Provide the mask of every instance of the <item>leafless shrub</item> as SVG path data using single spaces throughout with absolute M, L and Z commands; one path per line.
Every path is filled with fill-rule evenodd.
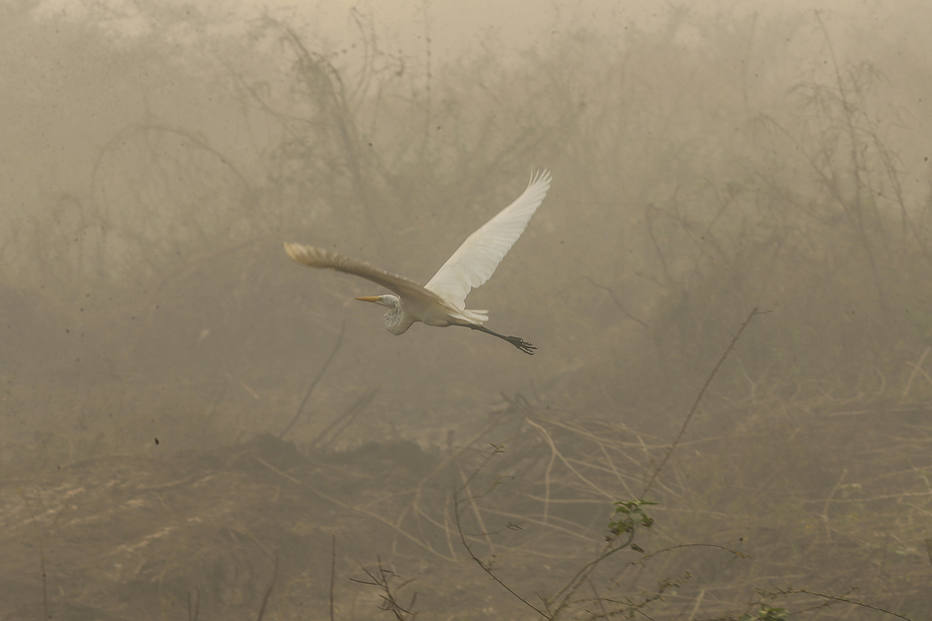
M 351 581 L 364 585 L 376 587 L 380 592 L 381 603 L 379 609 L 389 612 L 399 621 L 403 621 L 407 619 L 414 619 L 416 615 L 414 608 L 416 602 L 417 592 L 413 593 L 408 603 L 403 605 L 397 599 L 399 592 L 409 585 L 413 580 L 403 580 L 392 570 L 383 566 L 381 557 L 374 568 L 362 567 L 365 578 L 350 578 Z

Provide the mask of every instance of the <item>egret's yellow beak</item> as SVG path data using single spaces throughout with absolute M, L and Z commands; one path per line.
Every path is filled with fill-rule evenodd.
M 379 302 L 381 297 L 377 296 L 363 296 L 361 297 L 356 297 L 355 299 L 360 301 L 373 302 Z

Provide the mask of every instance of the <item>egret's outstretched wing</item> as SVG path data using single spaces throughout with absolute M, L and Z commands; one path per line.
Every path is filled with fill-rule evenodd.
M 543 200 L 550 186 L 551 176 L 549 170 L 541 170 L 532 175 L 527 188 L 517 199 L 467 238 L 424 287 L 437 294 L 448 303 L 460 309 L 465 308 L 465 298 L 473 288 L 480 286 L 489 279 L 506 254 L 524 231 L 529 221 Z
M 347 257 L 338 253 L 316 247 L 290 242 L 284 242 L 284 249 L 290 258 L 299 263 L 318 268 L 327 268 L 358 276 L 379 284 L 402 297 L 432 303 L 443 302 L 435 294 L 416 283 L 404 277 L 377 268 L 365 262 Z

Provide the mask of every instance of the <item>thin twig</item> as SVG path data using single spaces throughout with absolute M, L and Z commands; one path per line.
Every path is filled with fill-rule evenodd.
M 738 558 L 748 558 L 747 554 L 731 548 L 717 544 L 703 543 L 688 543 L 686 544 L 677 544 L 664 548 L 653 551 L 642 556 L 631 564 L 643 564 L 648 560 L 661 554 L 688 548 L 708 548 L 715 549 L 726 552 Z
M 463 483 L 463 489 L 469 502 L 472 511 L 480 530 L 480 533 L 485 540 L 490 555 L 494 558 L 495 552 L 495 547 L 490 538 L 488 530 L 482 517 L 482 514 L 477 505 L 467 481 L 465 474 L 458 468 Z
M 262 621 L 268 602 L 277 579 L 278 567 L 278 563 L 279 561 L 277 553 L 274 556 L 273 573 L 269 584 L 264 594 L 258 614 L 257 621 Z
M 586 579 L 593 593 L 595 600 L 599 607 L 601 612 L 601 616 L 605 618 L 609 618 L 609 614 L 604 605 L 603 599 L 598 592 L 594 584 L 591 579 Z
M 699 609 L 704 598 L 706 591 L 705 587 L 700 590 L 687 621 L 694 621 L 696 615 Z
M 843 468 L 839 478 L 826 498 L 823 507 L 820 517 L 824 523 L 826 534 L 826 538 L 830 543 L 832 540 L 832 530 L 830 526 L 829 511 L 832 499 L 840 487 L 847 474 L 847 468 Z
M 593 286 L 608 293 L 616 307 L 620 310 L 621 313 L 644 328 L 649 330 L 650 326 L 643 320 L 634 315 L 626 309 L 619 299 L 614 289 L 599 283 L 589 277 L 584 275 L 583 278 L 589 282 Z
M 43 621 L 50 619 L 47 582 L 44 534 L 37 516 L 30 503 L 24 491 L 20 490 L 20 494 L 23 499 L 24 505 L 32 517 L 32 521 L 36 526 L 40 565 L 40 575 L 42 588 Z
M 199 589 L 196 588 L 194 592 L 195 594 L 193 606 L 192 605 L 192 599 L 190 590 L 187 595 L 188 621 L 197 621 L 199 616 L 199 606 L 200 600 Z
M 346 319 L 344 314 L 339 335 L 332 351 L 314 379 L 309 386 L 295 414 L 291 420 L 277 436 L 280 440 L 289 432 L 296 423 L 300 417 L 304 407 L 314 389 L 323 377 L 342 345 L 346 324 Z
M 782 595 L 806 594 L 825 599 L 850 604 L 867 609 L 872 610 L 908 621 L 913 621 L 911 618 L 881 607 L 843 596 L 835 595 L 812 591 L 805 589 L 781 589 L 775 592 Z
M 52 619 L 49 610 L 47 579 L 46 564 L 45 560 L 44 545 L 41 538 L 39 542 L 40 562 L 40 567 L 42 583 L 43 617 L 44 620 Z
M 901 395 L 901 400 L 905 400 L 908 396 L 913 382 L 917 374 L 921 372 L 925 375 L 926 379 L 930 379 L 923 369 L 923 365 L 926 358 L 932 350 L 932 347 L 927 346 L 919 358 L 916 363 L 908 363 L 912 368 L 911 372 Z
M 618 552 L 629 547 L 632 543 L 635 537 L 636 529 L 631 529 L 625 541 L 618 545 L 611 545 L 615 542 L 614 540 L 605 546 L 598 556 L 582 566 L 571 579 L 553 598 L 555 600 L 561 600 L 550 619 L 556 619 L 560 612 L 567 607 L 570 598 L 575 592 L 589 577 L 597 566 L 604 560 Z
M 645 498 L 657 477 L 662 470 L 677 447 L 706 392 L 723 364 L 734 348 L 745 330 L 755 315 L 762 314 L 757 307 L 754 307 L 739 328 L 710 373 L 696 397 L 684 420 L 680 430 L 661 461 L 650 477 L 640 497 Z
M 544 428 L 526 417 L 525 421 L 537 428 L 548 442 L 551 452 L 549 461 L 544 472 L 544 496 L 543 521 L 548 523 L 550 502 L 551 478 L 551 474 L 556 456 L 556 448 L 552 440 Z
M 458 491 L 453 495 L 454 505 L 454 519 L 457 531 L 462 545 L 474 562 L 487 574 L 496 582 L 517 599 L 546 619 L 551 618 L 548 614 L 533 604 L 513 589 L 500 578 L 496 574 L 491 568 L 477 556 L 469 544 L 466 537 L 460 520 L 459 495 Z M 468 485 L 472 475 L 464 482 L 464 487 Z
M 450 498 L 448 494 L 444 499 L 443 518 L 443 529 L 448 548 L 452 556 L 456 558 L 456 553 L 452 537 L 450 525 Z
M 371 389 L 358 398 L 345 412 L 335 419 L 310 442 L 309 448 L 316 448 L 320 443 L 325 441 L 329 444 L 333 444 L 339 436 L 353 421 L 372 401 L 379 391 L 381 387 L 376 387 Z
M 334 621 L 334 592 L 335 570 L 335 534 L 332 535 L 331 559 L 329 593 L 329 610 L 330 620 Z

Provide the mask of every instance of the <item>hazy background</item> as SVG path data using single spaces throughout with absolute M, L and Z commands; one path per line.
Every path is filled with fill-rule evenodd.
M 493 442 L 527 466 L 500 468 L 533 503 L 547 494 L 541 524 L 549 524 L 550 482 L 567 476 L 568 501 L 586 507 L 565 526 L 597 545 L 615 500 L 636 496 L 678 430 L 705 378 L 752 307 L 761 309 L 717 377 L 654 493 L 661 546 L 689 541 L 764 542 L 752 555 L 781 559 L 776 568 L 747 561 L 740 586 L 707 567 L 706 575 L 741 591 L 721 597 L 703 618 L 743 612 L 758 589 L 794 586 L 850 594 L 920 618 L 930 615 L 928 537 L 932 537 L 932 359 L 932 196 L 929 143 L 932 114 L 932 6 L 925 2 L 453 2 L 143 2 L 12 0 L 0 5 L 0 457 L 11 491 L 54 489 L 56 473 L 103 458 L 165 460 L 242 445 L 264 434 L 281 435 L 301 453 L 352 454 L 367 443 L 411 441 L 401 453 L 481 455 Z M 384 331 L 380 311 L 351 297 L 382 292 L 361 279 L 299 267 L 280 250 L 283 239 L 328 247 L 425 282 L 466 236 L 519 194 L 536 166 L 553 170 L 550 195 L 493 279 L 470 296 L 470 307 L 490 309 L 492 329 L 523 336 L 541 348 L 533 359 L 483 334 L 416 326 L 399 339 Z M 464 601 L 507 597 L 469 562 L 454 566 L 477 585 Z M 811 618 L 862 618 L 866 608 L 838 606 L 809 610 Z M 292 428 L 288 426 L 338 340 L 343 339 Z M 687 562 L 673 559 L 658 572 L 677 573 Z M 710 587 L 697 578 L 685 603 Z

